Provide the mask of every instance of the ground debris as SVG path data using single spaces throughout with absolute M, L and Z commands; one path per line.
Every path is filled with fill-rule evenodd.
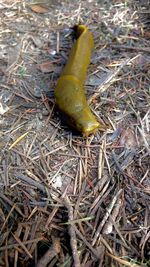
M 49 266 L 101 267 L 110 266 L 148 267 L 150 263 L 150 227 L 149 223 L 150 213 L 150 99 L 149 73 L 150 58 L 149 17 L 149 6 L 146 1 L 101 1 L 94 0 L 82 1 L 57 1 L 3 0 L 0 4 L 1 19 L 0 38 L 1 43 L 0 50 L 0 156 L 0 266 L 44 267 Z M 87 25 L 94 35 L 95 45 L 88 76 L 86 83 L 87 97 L 93 111 L 100 120 L 105 123 L 106 129 L 85 139 L 62 123 L 55 107 L 54 90 L 59 75 L 67 59 L 72 42 L 72 27 L 80 22 Z

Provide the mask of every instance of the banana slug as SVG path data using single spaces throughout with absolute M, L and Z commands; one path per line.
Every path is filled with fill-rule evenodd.
M 56 104 L 60 110 L 67 120 L 68 124 L 69 124 L 77 130 L 83 134 L 83 136 L 87 136 L 92 133 L 94 133 L 100 126 L 99 122 L 96 119 L 94 115 L 91 111 L 86 99 L 84 87 L 84 84 L 86 77 L 88 65 L 90 64 L 91 53 L 94 46 L 94 42 L 92 34 L 85 25 L 81 25 L 76 26 L 76 31 L 77 39 L 73 45 L 71 49 L 69 57 L 67 63 L 64 68 L 58 81 L 55 90 L 55 94 Z

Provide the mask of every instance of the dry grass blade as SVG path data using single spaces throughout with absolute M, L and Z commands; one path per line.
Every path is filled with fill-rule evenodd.
M 142 267 L 143 266 L 144 267 L 144 265 L 139 264 L 141 265 L 135 263 L 124 260 L 119 257 L 113 255 L 107 252 L 107 255 L 114 259 L 115 261 L 124 266 L 133 267 Z
M 97 260 L 99 258 L 98 254 L 96 250 L 96 248 L 95 250 L 92 246 L 80 232 L 75 225 L 74 228 L 76 232 L 76 233 L 78 236 L 84 243 L 89 249 L 96 258 Z
M 44 240 L 44 238 L 42 237 L 38 237 L 40 238 L 34 238 L 36 239 L 28 240 L 21 243 L 24 245 L 24 246 L 28 244 L 31 244 L 35 242 L 38 243 L 40 241 Z M 10 244 L 5 246 L 1 246 L 0 248 L 0 252 L 1 251 L 9 249 L 12 249 L 17 247 L 20 246 L 20 243 L 16 244 Z
M 24 139 L 24 137 L 26 137 L 27 136 L 29 132 L 27 132 L 23 134 L 19 137 L 17 139 L 15 142 L 13 142 L 9 148 L 9 151 L 11 149 Z
M 113 199 L 109 206 L 105 215 L 103 219 L 99 225 L 94 235 L 92 243 L 92 246 L 94 246 L 96 242 L 100 235 L 102 229 L 110 214 L 111 213 L 114 206 L 116 202 L 122 191 L 122 189 L 120 189 L 116 194 Z
M 77 223 L 84 222 L 90 220 L 94 218 L 94 216 L 90 216 L 92 217 L 81 218 L 83 219 L 71 220 L 67 221 L 69 222 L 62 223 L 62 225 L 68 225 Z
M 0 198 L 10 205 L 10 206 L 14 207 L 14 208 L 22 217 L 26 217 L 25 216 L 17 205 L 14 205 L 14 203 L 4 195 L 2 194 L 0 194 Z
M 12 214 L 12 213 L 16 206 L 16 204 L 14 204 L 11 209 L 10 212 L 9 212 L 7 217 L 4 222 L 0 231 L 0 233 L 2 233 L 7 223 L 9 218 Z
M 26 253 L 31 259 L 32 257 L 32 256 L 26 247 L 22 241 L 21 243 L 21 241 L 17 236 L 12 233 L 13 236 L 18 243 L 21 247 Z

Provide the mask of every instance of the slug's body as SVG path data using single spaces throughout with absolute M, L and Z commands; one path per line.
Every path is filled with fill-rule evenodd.
M 77 35 L 78 37 L 71 50 L 68 61 L 62 72 L 57 84 L 55 91 L 56 104 L 60 110 L 65 116 L 69 124 L 70 124 L 79 131 L 83 133 L 83 135 L 87 136 L 91 133 L 94 133 L 99 126 L 99 124 L 90 109 L 86 99 L 85 92 L 83 85 L 85 81 L 87 72 L 87 68 L 90 62 L 91 52 L 94 46 L 93 36 L 85 26 L 79 25 L 77 28 Z

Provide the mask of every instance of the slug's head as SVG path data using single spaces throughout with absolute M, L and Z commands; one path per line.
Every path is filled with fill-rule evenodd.
M 78 129 L 78 131 L 82 132 L 83 136 L 86 137 L 90 135 L 90 134 L 94 134 L 97 130 L 97 129 L 101 127 L 100 123 L 97 121 L 93 113 L 92 114 L 88 105 L 87 105 L 78 113 L 76 113 L 75 123 L 76 125 L 76 129 Z
M 86 125 L 88 126 L 82 130 L 82 133 L 84 137 L 87 137 L 92 134 L 95 134 L 98 129 L 99 127 L 100 129 L 100 125 L 96 120 L 94 123 Z

